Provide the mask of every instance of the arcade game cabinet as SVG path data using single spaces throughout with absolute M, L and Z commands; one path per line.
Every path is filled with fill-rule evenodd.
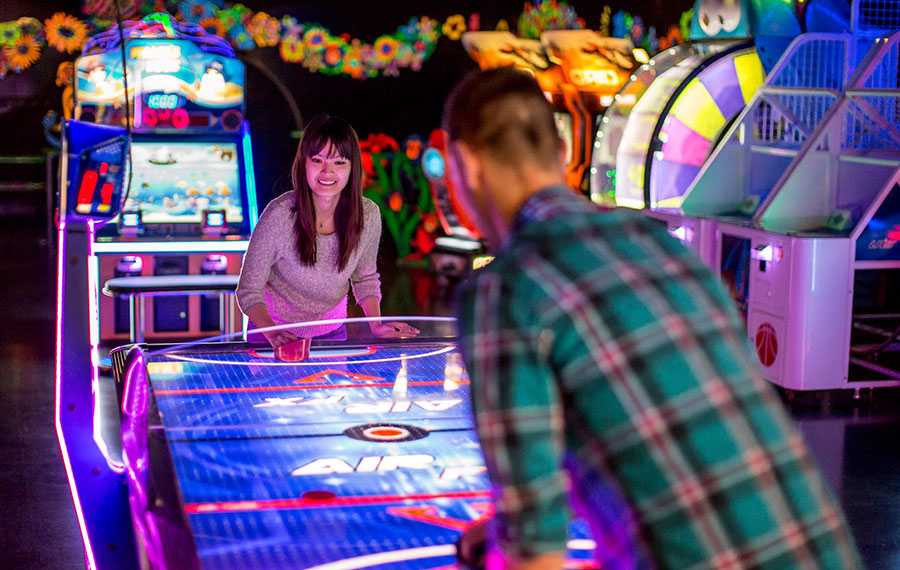
M 227 41 L 208 34 L 197 25 L 178 23 L 165 14 L 153 14 L 137 22 L 126 22 L 89 40 L 77 62 L 75 118 L 64 126 L 61 148 L 56 381 L 56 428 L 84 543 L 87 568 L 132 568 L 136 559 L 123 476 L 124 466 L 113 380 L 100 374 L 105 348 L 128 341 L 128 304 L 99 295 L 104 283 L 115 276 L 237 272 L 257 215 L 249 132 L 244 116 L 244 70 Z M 219 325 L 218 298 L 156 297 L 143 326 L 151 337 L 209 336 Z
M 195 26 L 180 23 L 163 14 L 154 14 L 138 22 L 126 22 L 123 27 L 124 47 L 115 28 L 89 40 L 76 63 L 75 118 L 85 122 L 124 126 L 126 108 L 131 111 L 131 153 L 123 209 L 116 221 L 97 229 L 89 261 L 101 288 L 110 278 L 155 275 L 239 274 L 242 256 L 258 216 L 249 129 L 245 116 L 244 67 L 226 41 Z M 147 339 L 181 339 L 208 336 L 219 330 L 219 298 L 196 296 L 157 296 L 149 304 L 141 327 Z M 126 299 L 99 296 L 99 338 L 106 345 L 120 344 L 129 338 L 129 306 Z M 127 67 L 128 93 L 126 106 L 122 64 L 123 49 Z

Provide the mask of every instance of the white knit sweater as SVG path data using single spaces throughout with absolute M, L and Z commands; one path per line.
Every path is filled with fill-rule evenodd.
M 381 283 L 376 264 L 381 230 L 381 219 L 378 205 L 363 197 L 364 226 L 359 243 L 342 272 L 337 269 L 338 234 L 317 235 L 317 259 L 314 266 L 303 265 L 295 246 L 294 219 L 292 209 L 294 202 L 294 191 L 288 191 L 272 200 L 261 215 L 252 235 L 244 258 L 236 294 L 239 307 L 245 313 L 256 305 L 265 304 L 275 323 L 280 325 L 318 320 L 347 318 L 347 296 L 350 283 L 358 303 L 369 297 L 381 298 Z M 327 333 L 341 325 L 333 324 L 293 329 L 298 336 L 311 337 Z

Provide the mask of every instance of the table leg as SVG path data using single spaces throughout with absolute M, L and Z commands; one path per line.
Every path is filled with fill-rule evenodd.
M 144 318 L 144 300 L 142 296 L 138 295 L 129 295 L 129 338 L 131 343 L 140 343 L 144 342 L 143 326 Z
M 232 294 L 228 292 L 219 292 L 219 308 L 220 330 L 223 335 L 227 335 L 227 338 L 222 340 L 230 341 L 233 330 L 233 317 Z

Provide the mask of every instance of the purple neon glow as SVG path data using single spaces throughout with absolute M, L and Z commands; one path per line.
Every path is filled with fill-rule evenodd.
M 91 370 L 92 402 L 93 439 L 98 448 L 112 471 L 118 473 L 124 473 L 125 467 L 120 458 L 113 457 L 102 435 L 102 406 L 98 405 L 99 389 L 99 366 L 100 362 L 99 339 L 99 283 L 97 258 L 93 250 L 94 240 L 98 223 L 94 220 L 88 220 L 87 225 L 88 269 L 87 274 L 88 278 L 87 289 L 88 294 L 90 354 Z
M 125 418 L 122 428 L 123 454 L 128 484 L 130 510 L 135 532 L 139 535 L 148 557 L 155 567 L 164 570 L 168 568 L 164 554 L 162 541 L 154 515 L 149 511 L 146 487 L 143 481 L 147 468 L 148 459 L 147 440 L 147 416 L 149 396 L 149 387 L 145 372 L 146 368 L 143 351 L 131 363 L 127 371 L 121 409 Z
M 129 20 L 122 23 L 122 35 L 126 40 L 150 37 L 161 39 L 185 39 L 193 42 L 202 50 L 209 53 L 214 53 L 231 58 L 236 58 L 234 50 L 230 44 L 225 39 L 207 32 L 197 24 L 192 22 L 179 22 L 164 14 L 151 14 L 142 20 L 136 21 Z M 82 55 L 111 52 L 119 49 L 120 39 L 118 27 L 114 27 L 92 37 L 85 44 L 82 50 Z M 160 22 L 159 16 L 164 16 L 168 23 Z M 171 34 L 167 24 L 171 25 Z
M 64 297 L 66 241 L 66 222 L 63 214 L 59 223 L 57 277 L 57 300 L 55 390 L 55 426 L 68 481 L 85 550 L 85 560 L 88 570 L 96 570 L 97 567 L 77 489 L 61 422 L 62 398 L 62 340 Z

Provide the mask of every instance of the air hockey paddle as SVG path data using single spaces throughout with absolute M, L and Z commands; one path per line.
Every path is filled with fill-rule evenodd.
M 274 349 L 274 355 L 277 360 L 284 362 L 301 362 L 306 360 L 309 356 L 309 352 L 311 340 L 307 338 L 302 338 L 295 341 L 279 346 Z

